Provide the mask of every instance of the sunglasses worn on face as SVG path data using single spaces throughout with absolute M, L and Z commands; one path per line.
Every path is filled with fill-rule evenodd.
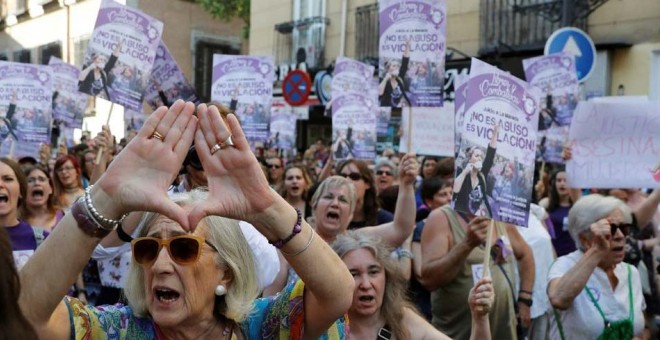
M 624 223 L 618 224 L 610 223 L 611 231 L 611 235 L 613 235 L 616 233 L 617 229 L 621 230 L 621 231 L 624 236 L 628 236 L 630 231 L 631 226 L 633 225 L 628 223 Z
M 347 174 L 343 173 L 340 173 L 340 177 L 341 176 L 345 178 L 349 178 L 354 181 L 358 181 L 358 180 L 362 179 L 362 177 L 360 173 L 356 172 L 352 172 Z
M 383 175 L 388 176 L 392 176 L 392 173 L 388 171 L 381 170 L 377 170 L 379 171 L 376 171 L 376 175 L 380 175 L 379 176 Z
M 280 169 L 281 167 L 280 165 L 270 164 L 268 164 L 268 168 L 271 169 Z
M 175 263 L 182 265 L 188 265 L 197 261 L 200 256 L 203 243 L 207 244 L 217 252 L 217 248 L 200 236 L 192 235 L 181 235 L 167 239 L 163 239 L 152 237 L 145 237 L 137 238 L 131 241 L 132 250 L 133 256 L 136 262 L 141 265 L 151 265 L 157 258 L 163 246 L 166 248 L 170 256 Z

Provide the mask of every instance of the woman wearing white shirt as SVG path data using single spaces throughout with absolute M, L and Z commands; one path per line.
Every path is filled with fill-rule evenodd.
M 625 237 L 631 225 L 632 217 L 629 208 L 619 200 L 595 194 L 583 197 L 574 204 L 569 213 L 569 231 L 578 248 L 576 251 L 561 257 L 553 264 L 548 275 L 548 293 L 552 308 L 550 335 L 551 339 L 630 339 L 641 336 L 644 328 L 644 317 L 642 312 L 645 307 L 638 270 L 623 262 L 624 254 Z

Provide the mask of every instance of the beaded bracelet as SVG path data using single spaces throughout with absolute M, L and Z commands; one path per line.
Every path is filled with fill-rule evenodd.
M 96 208 L 95 208 L 91 199 L 91 190 L 94 185 L 90 185 L 85 189 L 85 193 L 84 197 L 87 209 L 91 214 L 95 221 L 99 224 L 105 229 L 109 229 L 111 230 L 115 229 L 117 225 L 121 224 L 128 214 L 125 214 L 118 219 L 117 220 L 109 219 L 99 213 Z
M 92 237 L 101 239 L 108 235 L 113 229 L 107 229 L 100 225 L 91 214 L 85 203 L 84 197 L 79 197 L 73 204 L 70 212 L 73 217 L 76 221 L 79 228 L 86 234 Z
M 293 228 L 292 232 L 289 236 L 284 239 L 282 239 L 275 241 L 270 241 L 269 239 L 269 243 L 279 249 L 280 249 L 287 243 L 293 239 L 296 235 L 300 233 L 302 229 L 301 225 L 302 221 L 302 214 L 300 210 L 299 209 L 295 209 L 297 213 L 297 221 Z

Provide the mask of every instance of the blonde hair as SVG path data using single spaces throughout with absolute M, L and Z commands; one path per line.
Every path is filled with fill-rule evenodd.
M 396 339 L 410 339 L 410 334 L 405 326 L 403 322 L 403 312 L 405 308 L 416 311 L 416 307 L 409 301 L 406 294 L 407 282 L 403 275 L 397 262 L 390 255 L 392 250 L 387 247 L 378 239 L 358 230 L 350 230 L 337 236 L 336 240 L 332 244 L 332 248 L 342 260 L 350 252 L 360 249 L 365 249 L 369 251 L 381 265 L 384 271 L 386 280 L 385 282 L 383 300 L 379 312 L 394 335 Z
M 313 215 L 316 208 L 321 195 L 322 195 L 331 188 L 347 187 L 349 192 L 348 193 L 348 197 L 350 200 L 350 212 L 353 213 L 355 209 L 356 201 L 357 200 L 355 187 L 351 180 L 345 178 L 340 176 L 330 176 L 320 183 L 318 187 L 315 191 L 310 201 L 310 205 L 312 206 L 313 210 Z
M 238 221 L 217 216 L 207 216 L 201 221 L 207 225 L 205 239 L 216 247 L 218 251 L 216 258 L 218 265 L 226 268 L 231 281 L 227 288 L 227 293 L 221 297 L 216 297 L 214 312 L 215 318 L 225 318 L 241 323 L 251 311 L 253 302 L 259 295 L 258 279 L 253 254 L 240 228 Z M 136 316 L 143 317 L 149 316 L 147 305 L 144 283 L 144 268 L 132 260 L 125 284 L 124 293 L 131 308 Z M 188 206 L 204 200 L 207 196 L 204 190 L 196 189 L 188 193 L 178 194 L 172 197 L 173 201 L 181 206 Z M 159 215 L 154 213 L 145 213 L 140 222 L 138 228 L 142 228 L 139 233 L 139 237 L 146 236 Z

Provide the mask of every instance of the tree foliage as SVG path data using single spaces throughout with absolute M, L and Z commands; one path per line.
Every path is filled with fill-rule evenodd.
M 241 19 L 246 24 L 243 28 L 243 35 L 245 39 L 249 36 L 250 16 L 250 0 L 196 0 L 196 2 L 200 4 L 204 10 L 210 13 L 215 18 L 223 20 L 231 20 L 235 18 Z

